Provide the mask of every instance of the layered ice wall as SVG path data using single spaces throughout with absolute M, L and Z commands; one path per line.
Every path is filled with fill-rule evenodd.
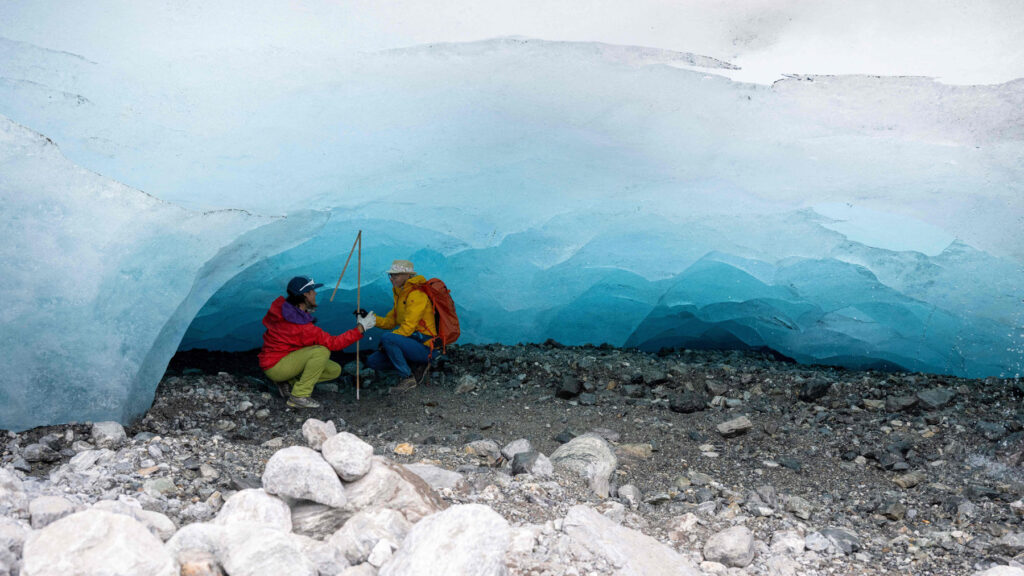
M 97 221 L 84 199 L 48 220 L 51 241 L 88 249 L 92 256 L 73 259 L 105 287 L 134 274 L 138 292 L 162 294 L 161 304 L 126 325 L 115 317 L 139 313 L 136 300 L 112 314 L 106 292 L 95 288 L 74 300 L 81 314 L 68 333 L 61 306 L 32 323 L 34 300 L 12 297 L 4 335 L 32 374 L 1 382 L 5 394 L 32 387 L 51 369 L 25 334 L 40 333 L 68 352 L 60 375 L 74 381 L 73 366 L 101 356 L 96 378 L 129 357 L 109 403 L 137 414 L 187 323 L 195 318 L 181 345 L 235 350 L 259 346 L 263 312 L 291 276 L 302 272 L 332 286 L 358 229 L 364 230 L 363 303 L 383 312 L 390 304 L 383 271 L 394 258 L 412 258 L 421 272 L 447 280 L 461 312 L 465 342 L 559 341 L 637 346 L 654 351 L 663 346 L 769 347 L 801 361 L 856 366 L 887 366 L 969 376 L 1012 376 L 1022 372 L 1024 309 L 1024 80 L 993 86 L 949 86 L 923 78 L 793 77 L 770 87 L 736 83 L 714 74 L 730 65 L 696 55 L 641 48 L 509 38 L 466 44 L 443 44 L 309 61 L 278 51 L 165 61 L 152 76 L 17 42 L 0 41 L 0 113 L 53 138 L 74 162 L 185 207 L 240 208 L 262 214 L 287 215 L 287 234 L 256 228 L 266 221 L 234 212 L 205 215 L 157 203 L 178 216 L 133 222 L 134 208 L 114 211 L 131 228 L 113 248 L 93 227 L 57 227 L 61 217 Z M 66 171 L 32 164 L 24 145 L 7 145 L 6 158 L 27 168 L 2 177 L 5 222 L 31 222 L 38 203 L 24 179 L 44 173 L 54 191 L 42 204 L 66 201 L 56 190 L 80 189 Z M 351 269 L 335 302 L 320 307 L 325 328 L 350 327 L 356 275 Z M 4 253 L 8 269 L 30 258 L 55 281 L 64 265 L 53 253 L 26 242 Z M 117 338 L 99 354 L 70 344 L 84 325 L 96 342 Z M 246 258 L 216 260 L 218 253 L 240 242 L 259 242 Z M 59 403 L 65 419 L 76 389 Z M 4 297 L 22 286 L 5 278 Z M 136 348 L 120 357 L 122 339 Z M 291 249 L 298 235 L 310 240 Z

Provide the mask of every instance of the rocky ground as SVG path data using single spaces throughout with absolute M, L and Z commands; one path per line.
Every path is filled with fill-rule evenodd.
M 512 528 L 512 544 L 503 559 L 511 574 L 584 574 L 651 573 L 608 551 L 579 541 L 587 506 L 628 531 L 588 527 L 590 543 L 607 538 L 649 549 L 648 559 L 668 549 L 705 574 L 972 574 L 998 566 L 1011 566 L 1000 573 L 1024 575 L 1024 503 L 1024 421 L 1022 380 L 968 380 L 921 374 L 863 372 L 797 365 L 755 353 L 678 351 L 654 355 L 601 347 L 566 348 L 552 343 L 541 345 L 455 347 L 428 385 L 398 396 L 386 393 L 389 383 L 364 370 L 357 402 L 351 363 L 342 381 L 319 386 L 314 395 L 324 407 L 312 410 L 289 409 L 255 366 L 255 354 L 183 353 L 174 359 L 148 415 L 128 427 L 126 440 L 109 442 L 88 423 L 9 433 L 0 462 L 7 473 L 0 477 L 0 540 L 9 543 L 0 567 L 17 574 L 23 543 L 32 530 L 99 501 L 122 501 L 171 521 L 152 520 L 149 527 L 164 540 L 184 525 L 213 520 L 235 492 L 260 487 L 267 463 L 283 448 L 309 444 L 309 419 L 329 422 L 371 445 L 376 453 L 421 473 L 446 505 L 483 504 L 497 512 Z M 56 495 L 69 504 L 37 503 L 34 515 L 27 504 Z M 375 574 L 380 564 L 363 564 L 360 574 Z

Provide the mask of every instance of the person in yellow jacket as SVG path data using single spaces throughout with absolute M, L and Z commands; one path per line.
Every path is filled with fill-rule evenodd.
M 392 392 L 404 392 L 412 389 L 425 380 L 428 372 L 431 348 L 426 344 L 437 335 L 434 308 L 428 296 L 419 287 L 426 283 L 425 277 L 416 273 L 412 262 L 405 260 L 395 260 L 388 272 L 393 288 L 394 306 L 386 316 L 376 318 L 376 327 L 391 331 L 380 337 L 380 349 L 367 358 L 367 366 L 378 371 L 396 370 L 401 378 L 399 384 L 391 389 Z

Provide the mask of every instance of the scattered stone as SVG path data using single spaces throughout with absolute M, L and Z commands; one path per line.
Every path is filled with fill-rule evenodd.
M 755 552 L 753 534 L 746 526 L 735 526 L 710 536 L 703 549 L 705 560 L 717 562 L 727 566 L 742 568 L 750 564 L 753 560 Z
M 53 522 L 71 514 L 75 512 L 75 505 L 64 498 L 57 496 L 42 496 L 30 501 L 29 508 L 32 528 L 38 530 L 47 526 Z
M 463 447 L 463 451 L 469 455 L 475 456 L 488 466 L 498 466 L 504 461 L 500 447 L 495 441 L 484 439 L 474 441 L 467 444 Z
M 578 437 L 561 446 L 552 453 L 550 460 L 556 469 L 561 468 L 577 473 L 588 481 L 592 490 L 600 497 L 605 498 L 609 496 L 609 480 L 610 476 L 617 466 L 618 462 L 614 454 L 605 440 L 599 436 L 591 434 L 587 434 Z
M 821 535 L 828 539 L 835 547 L 839 551 L 846 555 L 859 551 L 861 546 L 858 536 L 852 531 L 840 528 L 827 528 L 820 531 Z
M 744 434 L 753 427 L 753 424 L 748 417 L 744 416 L 739 417 L 722 423 L 717 426 L 718 432 L 724 437 L 728 438 L 738 436 Z
M 922 472 L 918 471 L 914 471 L 898 476 L 892 480 L 893 482 L 902 488 L 908 489 L 918 485 L 925 481 L 928 477 Z
M 478 504 L 466 504 L 453 507 L 423 519 L 410 530 L 391 560 L 381 567 L 378 576 L 433 576 L 439 574 L 493 576 L 504 576 L 507 572 L 505 556 L 510 544 L 511 531 L 507 521 L 489 507 Z
M 333 547 L 342 552 L 348 562 L 354 565 L 366 562 L 377 547 L 382 543 L 388 546 L 388 554 L 402 543 L 412 528 L 412 524 L 400 513 L 394 510 L 383 508 L 377 508 L 359 512 L 346 522 L 344 526 L 330 537 L 327 542 Z
M 92 443 L 97 447 L 115 450 L 124 444 L 127 439 L 125 431 L 122 425 L 116 422 L 108 421 L 93 424 L 91 432 Z
M 805 539 L 798 532 L 789 530 L 783 530 L 775 533 L 772 537 L 770 545 L 770 549 L 773 554 L 779 554 L 789 556 L 796 556 L 803 553 L 805 546 Z
M 822 378 L 814 378 L 804 382 L 798 395 L 799 400 L 806 402 L 813 402 L 825 396 L 831 387 L 832 383 Z
M 320 420 L 311 418 L 306 420 L 302 426 L 302 433 L 307 444 L 311 449 L 319 451 L 326 440 L 337 434 L 337 430 L 333 421 L 329 421 L 325 422 Z
M 667 546 L 648 536 L 621 526 L 589 507 L 578 505 L 570 509 L 562 524 L 562 529 L 575 545 L 585 548 L 592 555 L 603 559 L 609 564 L 616 567 L 617 574 L 628 575 L 667 576 L 700 576 L 700 572 L 684 557 Z
M 674 412 L 687 414 L 705 410 L 707 406 L 707 399 L 705 395 L 699 392 L 686 392 L 671 397 L 669 407 Z
M 501 449 L 501 454 L 507 461 L 512 461 L 515 455 L 521 452 L 529 452 L 533 450 L 531 443 L 526 439 L 521 438 L 510 443 Z
M 381 457 L 374 457 L 369 472 L 354 482 L 344 485 L 348 502 L 341 511 L 350 514 L 373 507 L 391 508 L 400 512 L 411 522 L 417 522 L 422 518 L 446 508 L 445 504 L 423 479 L 401 466 Z M 293 509 L 293 524 L 296 518 Z
M 924 390 L 917 393 L 917 398 L 925 409 L 930 410 L 936 410 L 945 406 L 956 396 L 956 391 L 943 388 L 931 388 L 933 389 Z
M 469 374 L 461 376 L 455 390 L 455 394 L 464 394 L 472 391 L 476 389 L 478 385 L 478 379 Z
M 650 458 L 653 453 L 653 447 L 648 443 L 640 443 L 638 444 L 621 444 L 615 448 L 615 455 L 620 458 L 626 460 L 645 460 Z
M 554 472 L 553 462 L 540 452 L 533 451 L 517 453 L 511 463 L 511 468 L 513 475 L 522 474 L 529 474 L 538 477 L 550 477 Z
M 893 413 L 908 410 L 914 407 L 918 401 L 917 397 L 913 396 L 891 396 L 886 396 L 885 403 L 885 411 Z
M 180 576 L 224 576 L 219 564 L 215 556 L 209 552 L 198 550 L 190 549 L 182 552 L 178 559 L 180 566 Z
M 457 472 L 447 470 L 433 465 L 425 464 L 405 464 L 405 468 L 425 481 L 433 490 L 438 491 L 446 489 L 454 490 L 466 484 L 464 475 Z
M 565 375 L 555 394 L 559 399 L 572 399 L 581 393 L 582 387 L 578 378 L 570 375 Z
M 31 444 L 25 447 L 22 452 L 22 456 L 26 462 L 54 462 L 61 459 L 61 455 L 48 446 L 36 443 L 38 444 Z
M 407 456 L 415 453 L 415 448 L 413 444 L 409 443 L 400 443 L 395 446 L 393 452 L 398 455 L 403 455 Z

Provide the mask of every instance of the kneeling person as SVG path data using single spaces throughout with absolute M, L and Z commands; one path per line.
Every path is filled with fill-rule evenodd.
M 394 370 L 403 378 L 396 387 L 392 388 L 392 392 L 402 392 L 410 390 L 426 379 L 431 351 L 429 344 L 437 335 L 434 308 L 428 296 L 419 287 L 427 282 L 424 276 L 416 274 L 412 262 L 405 260 L 395 260 L 388 272 L 393 287 L 394 307 L 387 315 L 376 319 L 376 327 L 394 330 L 381 336 L 381 348 L 367 359 L 367 366 L 379 371 Z
M 287 399 L 287 406 L 299 408 L 316 408 L 321 405 L 310 397 L 316 384 L 338 378 L 341 373 L 341 366 L 330 360 L 330 351 L 340 350 L 359 340 L 367 329 L 373 327 L 376 319 L 373 311 L 359 319 L 356 327 L 338 335 L 332 335 L 314 325 L 316 320 L 311 313 L 317 308 L 315 289 L 323 286 L 309 278 L 300 276 L 291 279 L 287 287 L 288 296 L 275 299 L 263 320 L 266 331 L 263 336 L 263 346 L 259 356 L 259 364 L 269 379 L 277 383 L 281 395 Z

